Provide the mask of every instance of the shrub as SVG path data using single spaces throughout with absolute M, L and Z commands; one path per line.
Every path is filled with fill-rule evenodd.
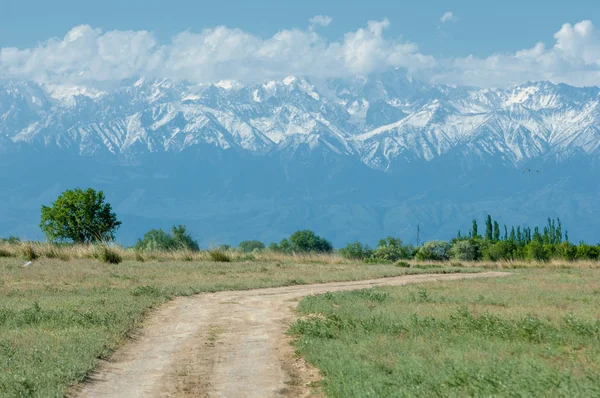
M 231 258 L 228 254 L 223 251 L 219 250 L 211 250 L 210 249 L 209 254 L 212 260 L 216 262 L 231 262 Z
M 172 250 L 182 250 L 199 251 L 199 245 L 191 236 L 187 231 L 185 226 L 180 225 L 178 226 L 173 226 L 170 235 L 161 229 L 154 229 L 149 231 L 144 235 L 143 239 L 139 239 L 134 248 L 141 250 L 147 250 L 151 251 L 156 250 L 161 250 L 165 251 Z
M 247 241 L 242 241 L 238 246 L 238 250 L 244 252 L 244 253 L 248 253 L 252 252 L 256 250 L 259 251 L 265 249 L 265 244 L 257 240 L 245 240 Z
M 452 258 L 463 261 L 474 261 L 478 259 L 478 245 L 472 240 L 461 240 L 455 242 L 452 246 L 450 252 Z
M 304 253 L 309 252 L 328 253 L 333 251 L 333 247 L 330 242 L 323 238 L 318 236 L 313 232 L 309 230 L 304 230 L 302 231 L 297 231 L 289 237 L 289 241 L 292 251 Z
M 99 260 L 105 263 L 113 264 L 117 264 L 122 263 L 123 259 L 120 253 L 116 250 L 107 246 L 103 245 L 100 249 L 98 256 Z
M 515 258 L 516 245 L 509 241 L 501 241 L 493 244 L 489 246 L 484 250 L 483 255 L 484 258 L 491 261 L 507 260 L 511 260 Z
M 393 262 L 397 261 L 401 259 L 405 259 L 409 258 L 409 253 L 403 248 L 401 240 L 388 236 L 388 237 L 379 241 L 377 250 L 374 252 L 373 257 L 378 260 L 382 260 L 386 261 Z
M 558 248 L 558 252 L 562 258 L 563 259 L 568 261 L 572 261 L 576 258 L 577 254 L 577 246 L 574 245 L 569 242 L 562 242 Z
M 599 254 L 600 254 L 597 247 L 595 246 L 589 245 L 582 242 L 577 246 L 576 256 L 574 257 L 577 259 L 586 259 L 595 260 L 599 258 Z
M 525 255 L 528 260 L 545 261 L 549 260 L 549 256 L 545 249 L 544 245 L 536 241 L 532 241 L 525 246 Z
M 368 245 L 364 245 L 359 242 L 353 242 L 348 244 L 343 248 L 339 250 L 339 254 L 344 258 L 348 259 L 363 260 L 368 258 L 372 256 L 373 251 Z
M 445 261 L 450 258 L 450 250 L 451 246 L 448 242 L 442 241 L 429 241 L 424 244 L 416 253 L 416 258 L 420 260 L 424 260 Z

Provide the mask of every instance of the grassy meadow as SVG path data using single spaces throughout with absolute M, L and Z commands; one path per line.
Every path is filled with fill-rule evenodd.
M 471 268 L 440 267 L 407 268 L 403 266 L 377 264 L 367 265 L 330 256 L 307 255 L 303 256 L 289 256 L 273 254 L 253 255 L 230 253 L 225 256 L 225 262 L 218 262 L 207 252 L 140 253 L 130 250 L 116 249 L 123 262 L 116 264 L 102 262 L 95 247 L 56 247 L 40 244 L 23 244 L 0 247 L 0 397 L 62 397 L 71 385 L 85 379 L 101 358 L 105 358 L 135 330 L 151 308 L 170 300 L 173 296 L 227 290 L 236 290 L 335 281 L 357 280 L 414 273 L 477 271 Z M 22 267 L 29 258 L 34 258 L 32 266 Z
M 295 337 L 296 351 L 319 369 L 322 375 L 321 386 L 328 397 L 432 397 L 495 396 L 518 397 L 541 396 L 584 397 L 600 396 L 600 269 L 597 262 L 576 264 L 504 264 L 504 268 L 513 268 L 509 277 L 443 282 L 324 294 L 303 299 L 298 306 L 301 317 L 289 330 Z

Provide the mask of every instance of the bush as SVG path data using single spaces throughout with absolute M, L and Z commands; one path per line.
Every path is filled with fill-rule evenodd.
M 256 250 L 259 251 L 265 249 L 265 244 L 257 240 L 245 240 L 247 241 L 242 241 L 238 246 L 238 250 L 244 252 L 244 253 L 248 253 L 252 252 Z
M 478 245 L 472 240 L 461 240 L 455 242 L 452 246 L 450 252 L 452 258 L 463 261 L 474 261 L 478 259 Z
M 450 252 L 451 246 L 448 242 L 442 241 L 429 241 L 424 244 L 416 253 L 416 259 L 421 260 L 445 261 L 450 258 Z
M 558 248 L 558 253 L 562 259 L 566 260 L 567 261 L 572 261 L 576 258 L 577 252 L 577 246 L 574 245 L 569 242 L 562 242 Z
M 537 241 L 532 241 L 525 246 L 525 254 L 527 259 L 530 260 L 541 261 L 545 261 L 549 260 L 549 256 L 545 249 L 544 245 Z
M 511 260 L 515 258 L 516 246 L 515 244 L 509 241 L 501 241 L 493 244 L 489 246 L 484 250 L 483 255 L 484 259 L 492 261 L 507 260 Z
M 170 235 L 161 229 L 154 229 L 149 231 L 144 235 L 143 239 L 139 239 L 134 247 L 139 250 L 145 250 L 149 251 L 158 250 L 166 251 L 173 250 L 182 250 L 199 251 L 199 245 L 186 230 L 186 226 L 180 225 L 178 226 L 173 226 Z
M 599 252 L 598 247 L 586 244 L 582 242 L 577 246 L 576 256 L 574 257 L 577 259 L 584 259 L 595 260 L 599 258 Z
M 231 258 L 228 254 L 223 251 L 219 250 L 211 250 L 210 249 L 209 254 L 213 261 L 218 262 L 231 262 Z
M 305 230 L 301 231 L 297 231 L 289 237 L 289 242 L 292 251 L 296 252 L 305 253 L 309 252 L 328 253 L 333 251 L 333 247 L 330 242 L 323 238 L 318 236 L 313 232 L 309 230 Z
M 359 242 L 353 242 L 348 244 L 343 248 L 339 250 L 339 253 L 342 257 L 347 259 L 364 260 L 372 256 L 373 251 L 368 245 L 364 245 Z
M 393 262 L 397 261 L 401 259 L 407 259 L 411 257 L 410 248 L 409 250 L 405 249 L 402 245 L 402 241 L 393 237 L 389 236 L 388 238 L 382 239 L 378 242 L 378 249 L 374 252 L 373 257 L 378 260 Z
M 120 253 L 116 250 L 107 246 L 102 246 L 99 252 L 98 256 L 99 260 L 105 263 L 113 264 L 117 264 L 122 263 L 123 259 Z

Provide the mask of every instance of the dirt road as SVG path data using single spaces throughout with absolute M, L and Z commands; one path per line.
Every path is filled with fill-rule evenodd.
M 136 339 L 117 351 L 109 361 L 102 363 L 89 382 L 75 389 L 72 395 L 80 397 L 245 397 L 297 397 L 311 395 L 310 388 L 305 384 L 318 378 L 317 372 L 304 364 L 303 360 L 295 357 L 285 332 L 295 318 L 293 311 L 301 297 L 331 291 L 351 290 L 379 286 L 403 285 L 413 283 L 507 275 L 497 272 L 473 274 L 417 275 L 371 280 L 273 288 L 256 290 L 205 294 L 184 298 L 177 298 L 154 312 Z

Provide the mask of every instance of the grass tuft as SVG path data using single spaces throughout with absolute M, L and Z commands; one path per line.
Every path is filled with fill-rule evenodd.
M 39 256 L 39 255 L 35 248 L 33 244 L 27 243 L 23 243 L 25 244 L 20 245 L 20 249 L 22 257 L 30 261 L 36 260 Z
M 112 264 L 117 264 L 122 263 L 123 259 L 120 253 L 116 250 L 104 245 L 100 248 L 98 256 L 99 260 L 105 263 Z
M 231 262 L 231 256 L 223 251 L 219 250 L 211 250 L 210 249 L 209 254 L 212 260 L 216 262 Z

